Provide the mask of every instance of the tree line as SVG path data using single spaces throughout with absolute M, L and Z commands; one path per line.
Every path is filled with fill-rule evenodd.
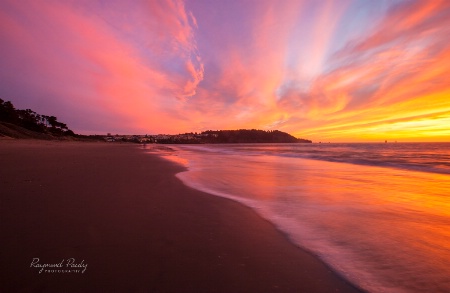
M 214 144 L 221 143 L 219 144 L 236 143 L 311 143 L 311 140 L 297 138 L 287 133 L 277 130 L 268 130 L 268 131 L 253 129 L 241 129 L 239 130 L 210 130 L 199 133 L 195 132 L 173 135 L 157 135 L 144 138 L 145 140 L 162 144 Z
M 56 135 L 69 135 L 73 136 L 75 135 L 73 131 L 69 129 L 67 125 L 57 120 L 57 117 L 53 116 L 41 115 L 35 112 L 30 109 L 21 110 L 19 109 L 15 109 L 14 105 L 9 101 L 5 101 L 2 99 L 0 99 L 0 121 L 14 124 L 20 126 L 29 130 L 44 133 L 49 133 Z
M 277 130 L 268 130 L 268 131 L 253 129 L 242 129 L 238 130 L 217 130 L 215 131 L 209 130 L 201 133 L 207 135 L 203 140 L 204 142 L 213 143 L 311 143 L 311 141 L 309 140 L 297 138 L 287 133 Z

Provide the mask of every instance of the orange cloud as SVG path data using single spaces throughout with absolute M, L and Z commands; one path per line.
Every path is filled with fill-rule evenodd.
M 450 71 L 449 45 L 445 38 L 449 21 L 443 17 L 450 7 L 447 1 L 420 1 L 413 3 L 408 3 L 392 8 L 384 19 L 367 38 L 362 38 L 355 44 L 348 46 L 335 57 L 344 66 L 337 66 L 335 70 L 318 78 L 310 91 L 302 94 L 304 98 L 293 98 L 303 103 L 307 102 L 309 110 L 301 117 L 309 117 L 308 121 L 301 123 L 296 127 L 308 129 L 297 133 L 319 140 L 350 141 L 395 139 L 418 140 L 449 140 L 444 126 L 448 119 L 450 104 L 446 97 L 450 91 L 450 86 L 445 82 L 446 76 Z M 318 92 L 322 92 L 322 96 L 314 96 Z M 399 25 L 392 25 L 400 20 Z

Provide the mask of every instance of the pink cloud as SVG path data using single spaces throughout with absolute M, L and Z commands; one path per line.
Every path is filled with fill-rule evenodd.
M 362 52 L 383 47 L 387 45 L 392 45 L 392 42 L 402 41 L 409 42 L 415 39 L 431 32 L 436 28 L 442 27 L 442 21 L 448 22 L 448 19 L 443 11 L 449 9 L 450 5 L 448 1 L 435 0 L 429 1 L 414 1 L 401 3 L 391 9 L 388 14 L 383 20 L 367 38 L 362 38 L 362 40 L 356 41 L 354 45 L 349 47 L 350 51 L 357 52 Z
M 7 5 L 11 12 L 1 14 L 2 30 L 3 39 L 7 39 L 11 63 L 18 63 L 22 60 L 26 61 L 10 75 L 38 91 L 50 93 L 54 97 L 44 102 L 54 108 L 58 115 L 67 115 L 70 110 L 88 112 L 91 108 L 95 117 L 90 116 L 92 124 L 99 119 L 103 125 L 97 128 L 150 129 L 161 120 L 170 120 L 170 115 L 166 110 L 171 99 L 181 96 L 192 96 L 203 77 L 203 66 L 197 51 L 191 23 L 192 19 L 184 9 L 183 3 L 178 1 L 158 2 L 150 1 L 142 4 L 142 9 L 148 9 L 145 13 L 127 23 L 123 20 L 116 22 L 120 27 L 111 27 L 109 23 L 121 18 L 119 14 L 111 15 L 107 9 L 103 15 L 91 13 L 87 7 L 75 5 L 68 2 L 43 3 L 20 1 L 14 2 L 2 4 Z M 140 22 L 150 25 L 132 36 L 127 35 L 127 28 L 134 22 Z M 139 42 L 146 45 L 147 39 L 154 38 L 167 45 L 164 50 L 155 50 L 153 45 L 138 48 Z M 175 66 L 170 69 L 164 63 L 165 58 L 170 58 Z M 28 72 L 30 79 L 22 80 L 24 72 Z M 174 131 L 175 127 L 166 127 L 166 131 Z M 120 3 L 122 9 L 127 9 L 126 4 Z M 29 99 L 36 99 L 40 97 L 25 97 Z M 144 17 L 150 17 L 151 21 Z

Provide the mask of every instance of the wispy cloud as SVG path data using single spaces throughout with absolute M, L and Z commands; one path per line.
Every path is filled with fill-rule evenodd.
M 450 87 L 446 82 L 446 73 L 450 72 L 449 44 L 445 37 L 449 31 L 449 3 L 445 1 L 408 1 L 391 7 L 372 30 L 354 40 L 350 40 L 343 49 L 335 53 L 330 61 L 335 69 L 318 75 L 309 90 L 303 91 L 294 87 L 287 91 L 280 101 L 280 107 L 294 109 L 301 108 L 303 112 L 291 111 L 309 118 L 296 126 L 306 135 L 322 138 L 349 140 L 381 139 L 379 137 L 419 139 L 425 135 L 413 127 L 415 119 L 433 119 L 428 122 L 438 128 L 446 122 L 433 117 L 433 113 L 439 114 L 450 110 L 450 103 L 445 100 L 445 93 L 450 92 Z M 419 112 L 426 112 L 428 118 L 417 116 Z M 406 128 L 399 132 L 398 125 Z M 397 117 L 404 121 L 399 125 Z M 448 134 L 442 132 L 441 139 Z M 404 123 L 405 119 L 412 123 Z M 343 128 L 348 129 L 344 134 Z
M 153 128 L 162 120 L 169 121 L 170 100 L 182 99 L 194 95 L 199 82 L 203 79 L 203 66 L 195 41 L 195 19 L 185 9 L 184 4 L 179 1 L 156 2 L 152 1 L 129 4 L 125 2 L 112 2 L 108 5 L 103 5 L 99 2 L 70 2 L 48 1 L 3 1 L 1 15 L 3 56 L 8 64 L 0 73 L 11 83 L 34 90 L 22 93 L 13 88 L 9 89 L 11 95 L 19 95 L 19 103 L 41 105 L 42 111 L 55 111 L 57 115 L 70 116 L 70 112 L 77 113 L 67 122 L 83 130 L 107 129 L 112 128 L 120 130 L 132 129 L 141 131 Z M 82 119 L 78 115 L 84 117 L 83 112 L 92 114 Z M 78 122 L 86 119 L 88 123 Z M 175 127 L 166 130 L 174 131 Z

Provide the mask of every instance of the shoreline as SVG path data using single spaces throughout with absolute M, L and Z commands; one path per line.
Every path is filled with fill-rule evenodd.
M 326 266 L 321 260 L 295 245 L 271 223 L 251 209 L 237 202 L 205 193 L 184 185 L 175 175 L 186 169 L 134 145 L 81 142 L 60 142 L 25 140 L 0 140 L 0 185 L 5 192 L 1 195 L 1 221 L 2 251 L 0 255 L 2 281 L 0 287 L 1 291 L 88 292 L 104 291 L 131 292 L 361 292 Z M 37 268 L 29 267 L 34 258 L 40 258 L 41 263 L 66 263 L 69 258 L 74 258 L 73 264 L 84 262 L 86 269 L 82 274 L 39 274 Z

